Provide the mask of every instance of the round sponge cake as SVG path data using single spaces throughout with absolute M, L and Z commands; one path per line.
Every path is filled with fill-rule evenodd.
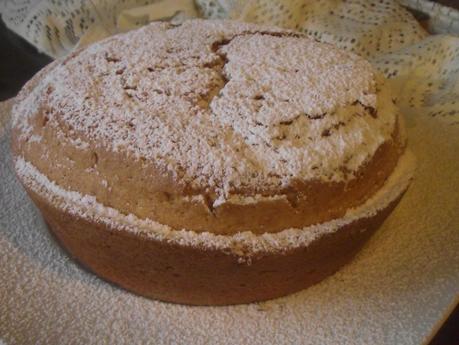
M 193 20 L 177 26 L 166 23 L 155 23 L 138 30 L 109 38 L 51 64 L 31 80 L 20 93 L 13 111 L 13 148 L 17 174 L 61 243 L 80 261 L 101 276 L 140 294 L 169 301 L 196 304 L 232 304 L 267 299 L 298 290 L 318 281 L 348 261 L 389 213 L 407 187 L 412 174 L 413 159 L 406 150 L 401 123 L 389 89 L 368 62 L 357 56 L 290 31 L 235 22 Z

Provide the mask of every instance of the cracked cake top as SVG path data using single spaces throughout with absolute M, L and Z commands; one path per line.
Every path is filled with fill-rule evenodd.
M 37 85 L 16 107 L 15 111 L 25 116 L 14 125 L 21 129 L 21 136 L 30 136 L 31 126 L 28 121 L 37 110 L 45 111 L 47 125 L 65 129 L 66 135 L 82 150 L 88 145 L 102 145 L 113 151 L 122 151 L 138 159 L 150 161 L 173 177 L 176 181 L 200 190 L 212 190 L 217 199 L 248 186 L 256 191 L 287 186 L 294 180 L 347 181 L 366 162 L 372 157 L 380 145 L 391 138 L 396 121 L 396 111 L 387 89 L 378 78 L 369 63 L 355 55 L 288 31 L 233 22 L 193 20 L 176 27 L 166 23 L 155 23 L 138 30 L 110 38 L 71 55 L 40 80 Z

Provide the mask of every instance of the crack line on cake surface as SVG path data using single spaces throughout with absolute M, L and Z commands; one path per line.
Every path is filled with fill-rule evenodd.
M 230 80 L 230 76 L 224 72 L 225 67 L 229 60 L 226 53 L 222 52 L 221 49 L 225 46 L 230 44 L 231 42 L 239 37 L 259 35 L 263 36 L 282 37 L 292 37 L 299 38 L 307 36 L 297 33 L 291 32 L 281 32 L 259 31 L 243 31 L 242 33 L 236 34 L 229 38 L 224 38 L 220 40 L 216 41 L 211 44 L 211 51 L 218 56 L 219 60 L 210 64 L 205 64 L 204 67 L 218 67 L 213 69 L 219 72 L 219 74 L 223 81 L 223 85 L 215 89 L 210 92 L 211 96 L 207 100 L 209 106 L 215 97 L 221 97 L 221 93 L 222 91 Z M 264 100 L 264 95 L 257 95 L 252 99 L 259 100 Z

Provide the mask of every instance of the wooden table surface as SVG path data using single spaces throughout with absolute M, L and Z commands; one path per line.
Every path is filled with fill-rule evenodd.
M 45 55 L 39 53 L 36 49 L 21 38 L 6 28 L 2 20 L 0 18 L 0 101 L 14 96 L 26 81 L 30 79 L 39 69 L 49 63 L 52 59 Z M 459 344 L 459 305 L 456 308 L 432 340 L 430 345 L 450 345 Z M 459 0 L 439 0 L 435 2 L 459 9 Z

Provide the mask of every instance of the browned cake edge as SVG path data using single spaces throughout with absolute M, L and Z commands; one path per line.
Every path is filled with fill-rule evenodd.
M 308 245 L 279 252 L 257 254 L 247 261 L 241 261 L 238 255 L 221 250 L 180 245 L 151 238 L 145 235 L 114 228 L 100 222 L 88 220 L 74 215 L 57 207 L 29 188 L 25 186 L 28 193 L 42 213 L 51 231 L 63 247 L 78 261 L 84 266 L 106 280 L 142 296 L 169 302 L 196 305 L 227 305 L 267 300 L 289 294 L 306 288 L 322 280 L 350 261 L 367 240 L 396 206 L 405 190 L 385 207 L 369 218 L 361 218 L 343 226 L 338 230 L 321 236 Z

